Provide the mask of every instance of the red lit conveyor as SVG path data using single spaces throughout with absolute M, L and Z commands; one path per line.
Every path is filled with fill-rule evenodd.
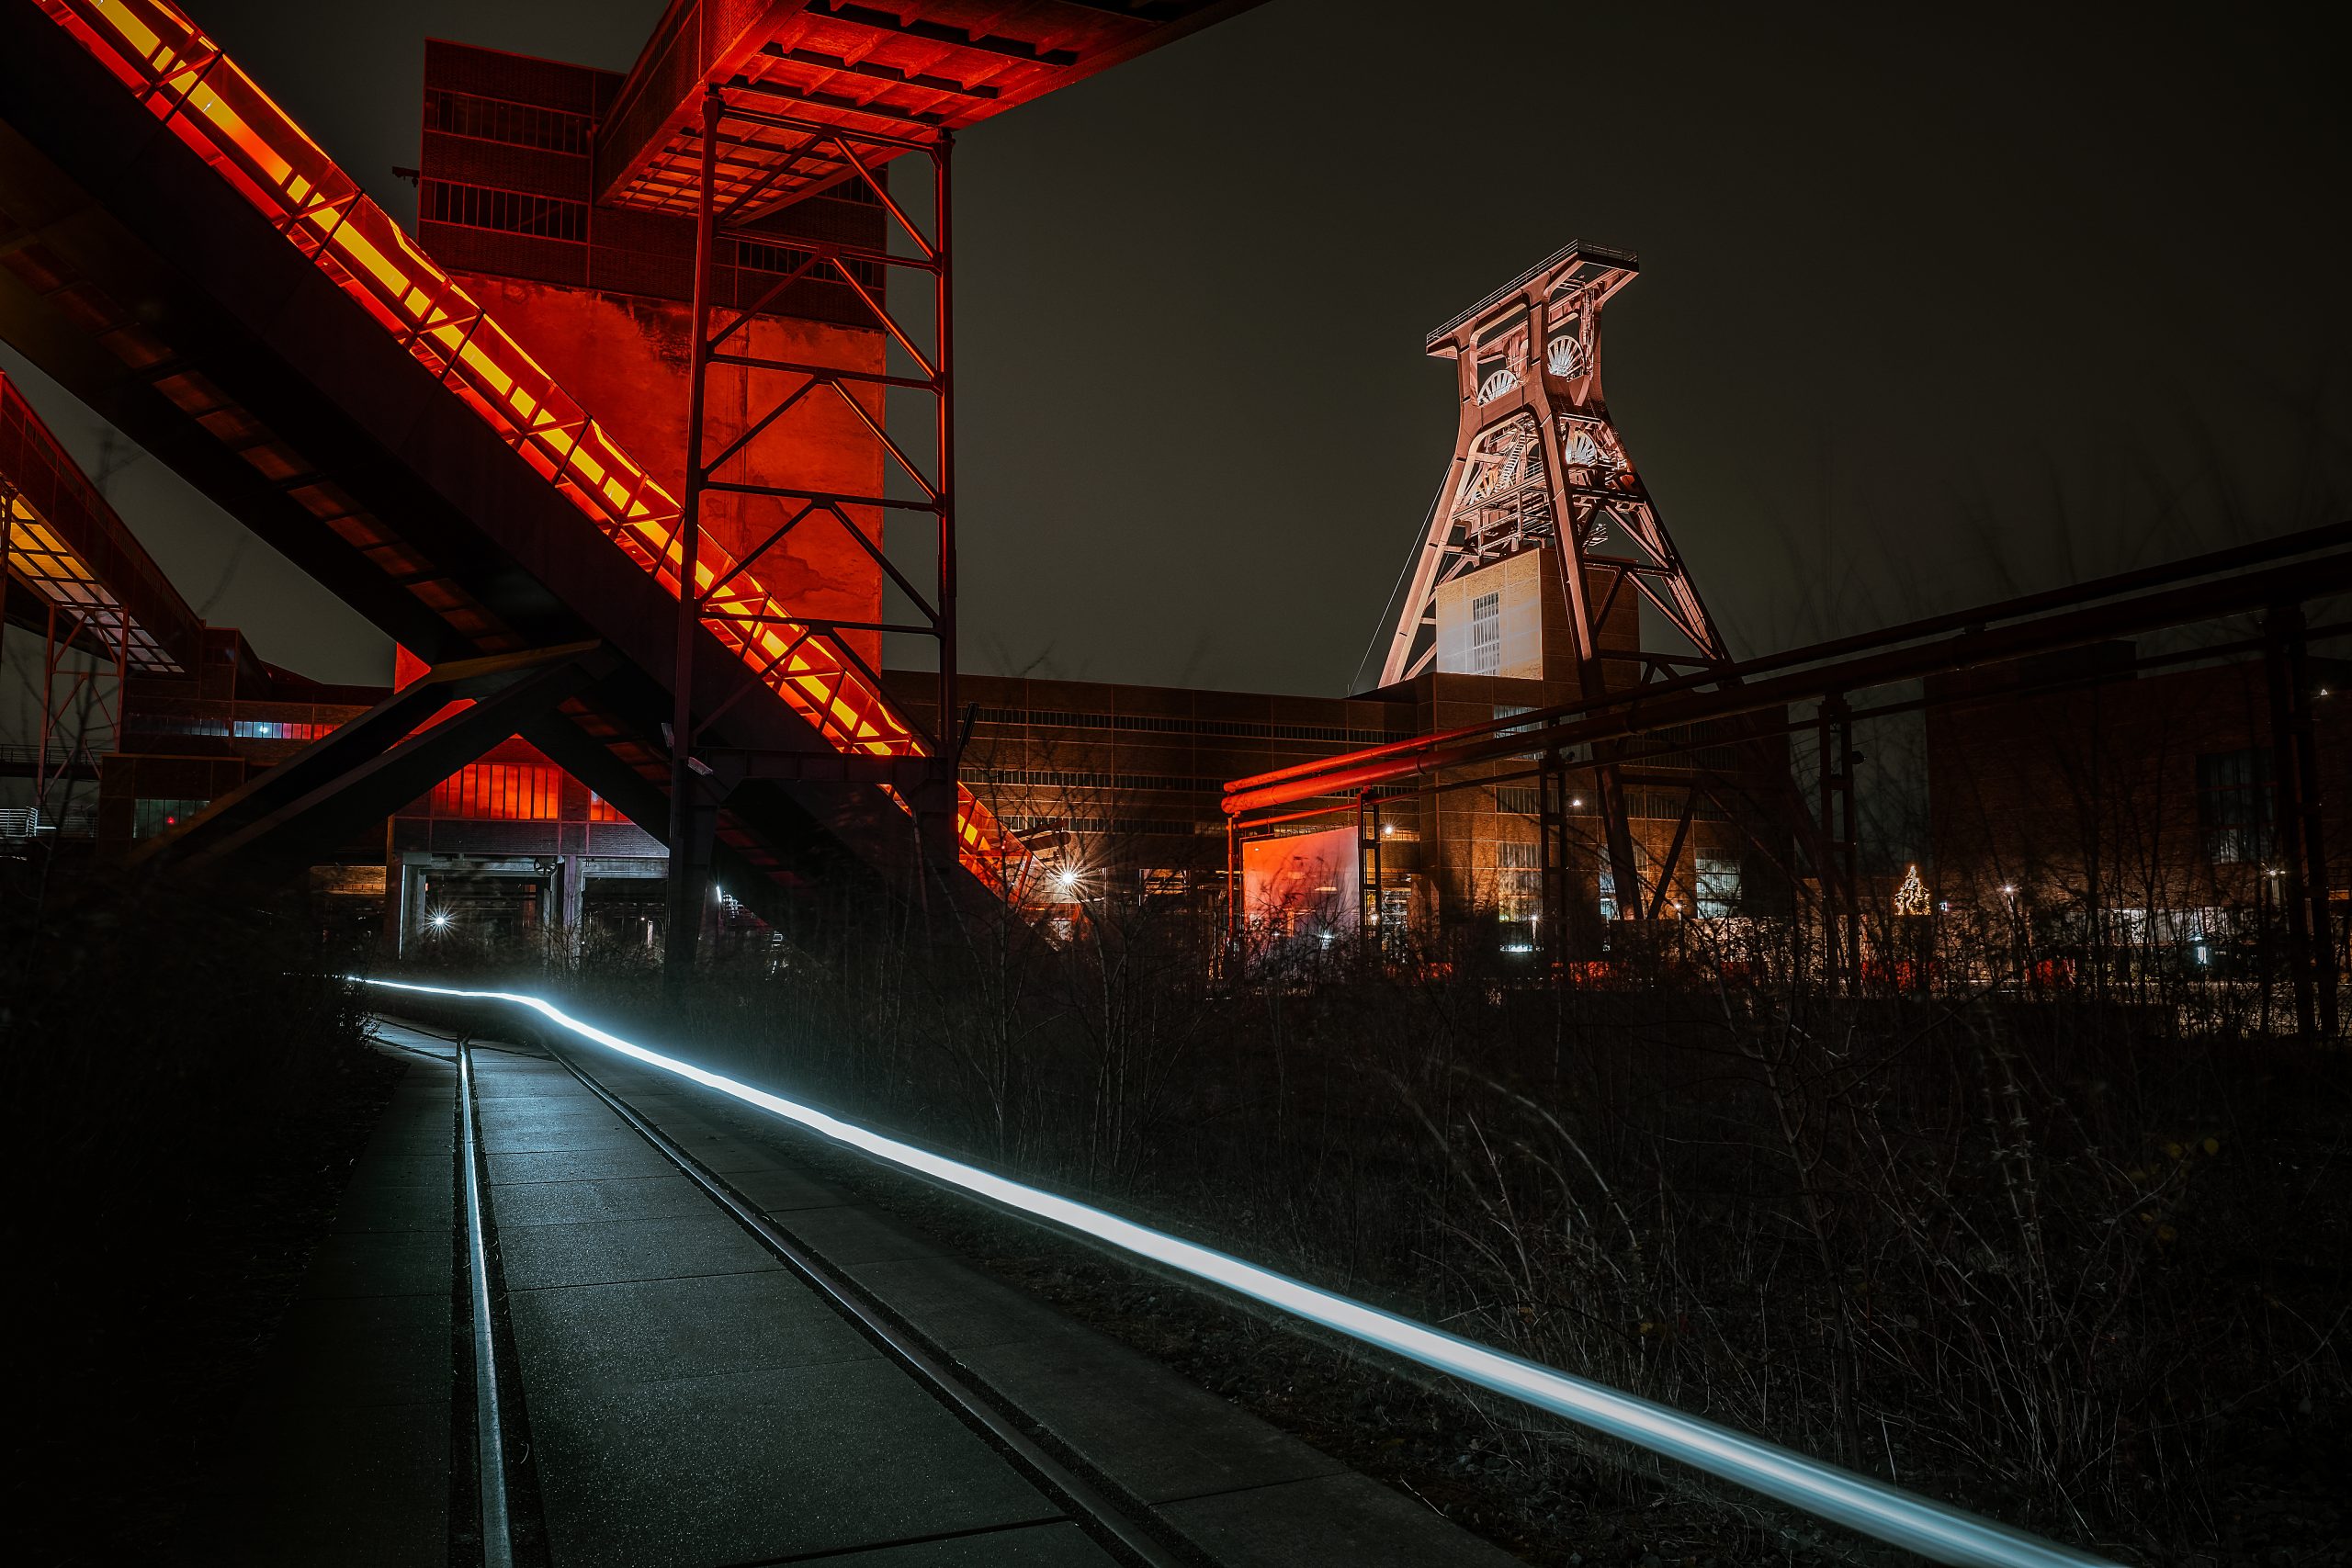
M 135 673 L 171 675 L 195 666 L 200 641 L 199 620 L 6 376 L 0 374 L 0 532 L 5 532 L 8 618 L 37 631 L 62 629 L 62 641 Z
M 158 0 L 0 0 L 0 329 L 15 345 L 404 644 L 435 663 L 596 639 L 621 655 L 621 671 L 532 738 L 657 832 L 679 559 L 680 505 L 182 12 Z M 872 685 L 803 630 L 706 532 L 698 542 L 698 587 L 724 582 L 694 657 L 695 689 L 721 694 L 754 682 L 773 699 L 728 703 L 714 745 L 866 764 L 761 782 L 730 797 L 721 837 L 763 871 L 793 871 L 817 824 L 829 840 L 867 864 L 897 864 L 912 846 L 898 761 L 924 756 L 927 744 Z M 957 786 L 956 847 L 964 865 L 992 886 L 1016 882 L 1024 858 L 970 791 Z M 767 69 L 806 68 L 815 44 L 774 50 L 775 36 L 860 7 L 766 6 L 747 45 Z M 673 140 L 660 118 L 643 126 L 632 178 L 659 170 Z M 1010 101 L 1045 90 L 1032 70 Z

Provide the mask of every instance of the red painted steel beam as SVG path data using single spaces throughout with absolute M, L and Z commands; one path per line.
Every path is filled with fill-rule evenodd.
M 1224 808 L 1232 817 L 1523 752 L 1627 739 L 1663 729 L 1748 715 L 1844 693 L 1956 671 L 2352 591 L 2352 521 L 2231 550 L 1777 655 L 1642 691 L 1607 704 L 1563 705 L 1257 775 L 1228 784 Z M 2247 564 L 2315 552 L 2316 558 L 2256 570 Z M 1916 641 L 1940 629 L 1953 634 L 1930 641 Z M 2172 586 L 2219 570 L 2231 574 Z M 1805 662 L 1813 668 L 1770 674 Z
M 1260 0 L 1167 0 L 1134 5 L 1062 0 L 978 7 L 951 0 L 673 0 L 619 90 L 595 138 L 595 186 L 600 201 L 631 202 L 647 185 L 668 186 L 656 172 L 691 159 L 696 97 L 709 85 L 775 93 L 834 126 L 957 130 L 1250 8 Z
M 0 497 L 6 497 L 7 566 L 48 604 L 62 604 L 85 621 L 96 616 L 107 628 L 106 655 L 112 658 L 114 637 L 127 634 L 130 667 L 164 673 L 194 668 L 199 658 L 202 623 L 9 378 L 0 374 Z M 94 588 L 114 602 L 108 605 L 77 596 Z

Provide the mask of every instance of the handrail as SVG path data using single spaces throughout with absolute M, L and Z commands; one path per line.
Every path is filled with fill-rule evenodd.
M 609 541 L 673 594 L 680 592 L 681 505 L 458 284 L 432 260 L 186 13 L 165 0 L 36 0 L 43 13 L 84 47 L 153 114 L 499 434 L 503 442 L 596 525 Z M 928 756 L 930 748 L 879 692 L 824 645 L 790 615 L 704 532 L 698 537 L 695 592 L 726 582 L 704 605 L 703 626 L 838 750 L 880 756 Z M 956 829 L 959 859 L 982 880 L 1005 887 L 1026 857 L 983 803 L 959 783 Z

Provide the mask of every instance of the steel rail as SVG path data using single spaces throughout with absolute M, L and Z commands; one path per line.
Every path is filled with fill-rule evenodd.
M 1444 1375 L 1448 1375 L 1745 1487 L 1843 1527 L 1956 1568 L 2113 1568 L 2111 1562 L 1672 1408 L 1453 1335 L 1083 1203 L 937 1154 L 817 1109 L 629 1042 L 528 994 L 446 987 L 353 976 L 353 982 L 397 991 L 516 1005 L 602 1048 L 710 1089 L 886 1164 L 1257 1303 Z
M 715 1175 L 707 1171 L 630 1105 L 562 1052 L 550 1049 L 549 1054 L 655 1149 L 910 1374 L 931 1393 L 998 1446 L 1082 1528 L 1092 1522 L 1124 1552 L 1148 1568 L 1181 1568 L 1185 1561 L 1105 1495 L 1102 1488 L 1051 1455 L 1005 1414 L 963 1386 L 935 1355 L 842 1281 L 835 1272 Z
M 477 1463 L 484 1568 L 512 1568 L 514 1561 L 510 1512 L 505 1480 L 505 1438 L 500 1403 L 487 1251 L 486 1223 L 481 1194 L 479 1140 L 473 1101 L 474 1084 L 469 1039 L 461 1034 L 455 1044 L 458 1068 L 459 1145 L 467 1224 L 476 1404 Z

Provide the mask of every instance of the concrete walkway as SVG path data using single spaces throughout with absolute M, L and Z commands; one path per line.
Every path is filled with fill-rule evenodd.
M 1033 1428 L 1209 1562 L 1241 1568 L 1501 1568 L 1517 1561 L 1407 1497 L 1209 1393 L 1152 1359 L 997 1281 L 927 1238 L 849 1201 L 790 1158 L 796 1132 L 701 1087 L 603 1053 L 582 1051 L 580 1064 L 663 1133 L 964 1373 L 966 1381 L 1022 1415 Z
M 510 1444 L 526 1443 L 550 1560 L 561 1568 L 716 1568 L 807 1561 L 873 1568 L 1107 1568 L 1115 1562 L 1017 1464 L 876 1343 L 559 1063 L 515 1048 L 476 1047 L 472 1057 L 494 1263 L 521 1387 L 506 1391 Z M 1159 1365 L 980 1274 L 926 1238 L 847 1200 L 792 1160 L 790 1138 L 721 1098 L 616 1058 L 581 1065 L 949 1369 L 1122 1506 L 1206 1562 L 1240 1568 L 1500 1568 L 1513 1561 L 1420 1506 L 1211 1396 Z M 249 1562 L 444 1563 L 470 1522 L 470 1395 L 458 1375 L 469 1326 L 455 1186 L 455 1070 L 414 1055 L 248 1411 L 236 1509 L 255 1525 Z M 447 1055 L 447 1041 L 387 1023 L 385 1042 Z
M 526 1415 L 555 1560 L 565 1566 L 750 1563 L 823 1555 L 865 1564 L 976 1562 L 1109 1563 L 1015 1469 L 889 1359 L 561 1066 L 477 1053 L 475 1068 L 492 1211 L 524 1384 Z M 770 1173 L 770 1157 L 748 1145 L 709 1138 L 695 1152 L 706 1166 L 748 1179 Z

